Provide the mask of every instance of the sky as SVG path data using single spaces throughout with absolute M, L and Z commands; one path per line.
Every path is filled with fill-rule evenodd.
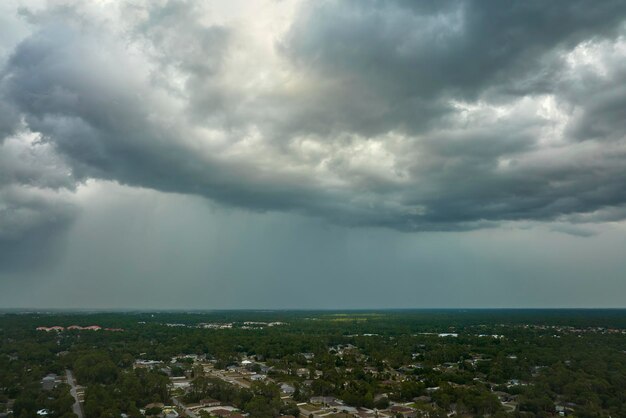
M 626 53 L 626 2 L 619 0 L 500 1 L 412 0 L 260 0 L 196 1 L 154 0 L 8 0 L 0 2 L 0 308 L 173 309 L 266 309 L 626 307 Z

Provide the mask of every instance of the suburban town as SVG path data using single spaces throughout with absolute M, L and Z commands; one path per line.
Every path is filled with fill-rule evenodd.
M 509 312 L 492 311 L 460 312 L 275 312 L 100 314 L 3 314 L 0 318 L 4 336 L 0 348 L 0 365 L 5 371 L 0 380 L 0 417 L 134 417 L 284 417 L 381 417 L 457 417 L 592 416 L 620 416 L 623 406 L 619 390 L 611 397 L 597 395 L 619 379 L 626 378 L 626 319 L 612 311 L 596 313 L 597 318 L 580 318 L 576 312 L 553 318 L 549 311 Z
M 626 418 L 626 0 L 0 0 L 0 418 Z

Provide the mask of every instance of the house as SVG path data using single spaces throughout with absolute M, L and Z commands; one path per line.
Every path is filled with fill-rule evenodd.
M 219 417 L 230 417 L 232 413 L 233 412 L 227 409 L 213 409 L 215 410 L 211 410 L 210 414 Z
M 343 403 L 342 401 L 332 396 L 315 396 L 310 398 L 310 402 L 314 404 L 318 404 L 335 405 L 342 405 Z
M 204 407 L 210 407 L 222 405 L 220 404 L 222 403 L 218 400 L 210 398 L 207 398 L 200 400 L 200 404 Z
M 379 416 L 379 412 L 377 410 L 375 411 L 371 409 L 360 407 L 358 407 L 355 416 L 361 418 L 375 418 Z
M 280 386 L 280 390 L 284 393 L 288 395 L 292 395 L 295 391 L 295 388 L 291 385 L 286 383 L 282 383 Z
M 174 388 L 186 389 L 186 388 L 190 387 L 191 383 L 191 382 L 184 377 L 172 377 L 171 379 L 171 383 Z
M 69 330 L 88 330 L 97 331 L 102 329 L 103 328 L 97 325 L 93 325 L 84 327 L 76 325 L 72 325 L 66 328 Z M 116 329 L 112 328 L 109 330 L 113 330 L 117 331 L 122 329 Z
M 254 374 L 249 378 L 253 381 L 262 381 L 266 379 L 267 377 L 266 375 L 258 374 Z
M 357 414 L 358 412 L 357 408 L 355 407 L 344 405 L 335 405 L 331 404 L 330 406 L 331 406 L 335 407 L 338 411 L 339 412 L 351 414 Z
M 83 327 L 83 330 L 88 330 L 97 331 L 103 329 L 99 326 L 97 325 L 93 325 L 91 326 Z
M 173 408 L 166 408 L 162 410 L 163 418 L 177 418 L 179 417 L 179 413 Z
M 571 404 L 556 404 L 555 406 L 555 410 L 559 416 L 568 416 L 573 414 L 574 413 L 574 409 L 570 406 L 569 405 Z
M 149 360 L 137 359 L 134 364 L 134 368 L 143 367 L 150 367 L 159 365 L 163 365 L 161 361 L 153 360 Z
M 400 405 L 394 405 L 389 408 L 389 410 L 396 416 L 400 415 L 403 417 L 415 417 L 417 414 L 415 409 L 406 406 Z
M 57 376 L 54 374 L 49 374 L 41 380 L 42 388 L 43 390 L 48 391 L 49 391 L 55 388 L 57 384 Z
M 494 391 L 493 394 L 497 396 L 501 403 L 510 402 L 514 400 L 515 398 L 516 397 L 506 392 L 500 391 Z
M 44 331 L 49 332 L 53 331 L 60 332 L 64 330 L 64 327 L 60 326 L 53 326 L 51 327 L 37 327 L 36 330 L 39 331 Z
M 431 401 L 431 397 L 424 395 L 423 395 L 415 398 L 413 398 L 414 403 L 415 402 L 424 403 L 430 403 Z

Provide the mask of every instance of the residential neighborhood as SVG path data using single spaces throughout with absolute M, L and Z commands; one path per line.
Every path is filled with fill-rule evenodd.
M 0 416 L 20 418 L 24 416 L 103 418 L 116 414 L 125 418 L 294 417 L 467 417 L 594 416 L 591 411 L 620 411 L 619 391 L 607 398 L 596 397 L 622 372 L 626 373 L 626 321 L 619 317 L 600 317 L 608 326 L 567 316 L 566 322 L 551 320 L 544 312 L 534 312 L 505 316 L 498 313 L 427 313 L 417 312 L 329 313 L 287 312 L 283 313 L 239 313 L 215 314 L 121 314 L 60 317 L 55 315 L 0 316 L 0 326 L 6 336 L 0 347 L 0 364 L 5 372 L 0 378 Z

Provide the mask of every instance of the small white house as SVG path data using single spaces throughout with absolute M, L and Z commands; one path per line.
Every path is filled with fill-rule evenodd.
M 291 395 L 295 392 L 295 388 L 291 385 L 286 383 L 282 383 L 280 386 L 280 389 L 284 394 Z

